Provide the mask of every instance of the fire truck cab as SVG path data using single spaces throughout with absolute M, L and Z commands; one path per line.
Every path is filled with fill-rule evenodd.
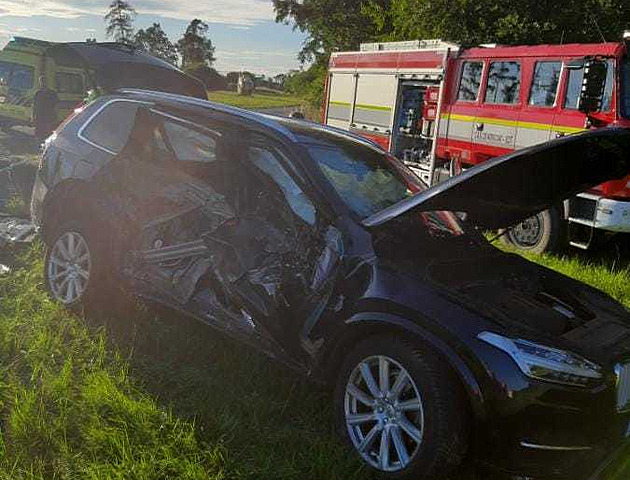
M 491 158 L 567 135 L 612 125 L 630 127 L 630 65 L 627 41 L 614 43 L 518 46 L 485 45 L 464 49 L 454 44 L 436 40 L 364 44 L 359 52 L 338 52 L 331 55 L 324 116 L 325 124 L 355 132 L 374 141 L 410 166 L 428 183 L 438 182 Z M 597 232 L 630 232 L 630 177 L 625 180 L 605 183 L 509 229 L 504 236 L 505 241 L 523 249 L 538 252 L 560 250 L 568 244 L 585 249 L 592 244 Z M 523 182 L 536 182 L 536 178 L 525 178 Z

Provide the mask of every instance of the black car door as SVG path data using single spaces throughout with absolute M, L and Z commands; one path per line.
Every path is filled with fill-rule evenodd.
M 221 146 L 224 141 L 224 132 L 219 128 L 203 127 L 188 121 L 141 107 L 136 114 L 135 125 L 126 146 L 112 160 L 99 179 L 103 187 L 118 204 L 124 216 L 119 237 L 124 239 L 122 248 L 125 252 L 122 268 L 138 293 L 156 298 L 183 309 L 192 301 L 209 269 L 209 254 L 201 238 L 202 234 L 233 218 L 234 214 L 225 197 L 211 181 Z
M 324 315 L 333 291 L 343 252 L 343 244 L 341 234 L 309 194 L 309 189 L 283 150 L 264 138 L 251 137 L 250 142 L 241 148 L 237 157 L 239 165 L 233 172 L 234 193 L 229 197 L 236 216 L 234 220 L 204 234 L 203 239 L 211 254 L 211 271 L 233 306 L 244 314 L 254 330 L 272 341 L 294 360 L 305 360 L 309 349 L 309 332 L 313 325 Z
M 124 269 L 136 292 L 189 312 L 213 325 L 256 342 L 269 353 L 301 358 L 308 347 L 308 331 L 324 312 L 332 291 L 343 250 L 341 235 L 308 195 L 305 183 L 280 149 L 262 138 L 244 143 L 243 138 L 256 138 L 248 133 L 218 125 L 200 125 L 166 113 L 143 108 L 138 111 L 136 123 L 128 144 L 111 163 L 105 181 L 116 195 L 125 214 L 126 255 Z

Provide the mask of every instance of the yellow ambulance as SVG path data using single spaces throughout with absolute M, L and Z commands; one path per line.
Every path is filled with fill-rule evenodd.
M 46 53 L 54 44 L 49 42 L 21 37 L 13 37 L 0 53 L 0 126 L 5 127 L 16 125 L 29 125 L 31 121 L 33 99 L 39 87 L 39 77 L 44 76 L 48 87 L 56 92 L 59 99 L 58 112 L 60 121 L 68 115 L 86 96 L 86 84 L 85 71 L 80 68 L 75 68 L 59 65 Z

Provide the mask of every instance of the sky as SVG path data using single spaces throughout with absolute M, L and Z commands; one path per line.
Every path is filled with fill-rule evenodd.
M 276 23 L 271 0 L 129 0 L 139 14 L 134 25 L 136 29 L 147 27 L 158 21 L 172 41 L 179 39 L 190 21 L 198 17 L 210 25 L 209 36 L 215 45 L 217 61 L 214 66 L 221 72 L 245 70 L 260 74 L 273 75 L 300 67 L 297 55 L 305 36 L 293 31 L 290 26 Z M 88 38 L 95 38 L 99 41 L 105 41 L 105 24 L 103 18 L 111 0 L 0 0 L 0 48 L 13 36 L 22 36 L 54 41 L 82 41 Z

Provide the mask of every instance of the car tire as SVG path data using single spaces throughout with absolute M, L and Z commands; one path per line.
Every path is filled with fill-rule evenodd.
M 346 357 L 337 381 L 334 395 L 337 430 L 369 468 L 385 478 L 400 480 L 411 479 L 436 479 L 446 477 L 459 466 L 467 450 L 468 405 L 461 385 L 447 365 L 429 348 L 409 343 L 399 338 L 378 336 L 363 341 Z M 404 372 L 408 379 L 401 389 L 396 379 Z M 371 372 L 375 385 L 368 387 L 366 368 Z M 388 379 L 385 384 L 380 375 L 381 370 L 388 372 L 382 376 Z M 384 390 L 390 393 L 383 398 L 379 396 Z M 389 363 L 386 368 L 381 362 Z
M 567 228 L 566 223 L 559 209 L 554 207 L 527 219 L 522 223 L 511 228 L 500 232 L 502 235 L 501 239 L 503 244 L 510 247 L 536 254 L 549 253 L 557 253 L 563 251 L 567 246 Z
M 113 256 L 111 252 L 111 244 L 106 235 L 98 235 L 95 229 L 89 227 L 89 222 L 69 221 L 56 228 L 54 233 L 50 236 L 51 240 L 46 251 L 44 267 L 45 283 L 47 290 L 52 299 L 62 304 L 68 309 L 76 311 L 102 303 L 112 301 L 111 296 L 118 293 L 112 270 Z

